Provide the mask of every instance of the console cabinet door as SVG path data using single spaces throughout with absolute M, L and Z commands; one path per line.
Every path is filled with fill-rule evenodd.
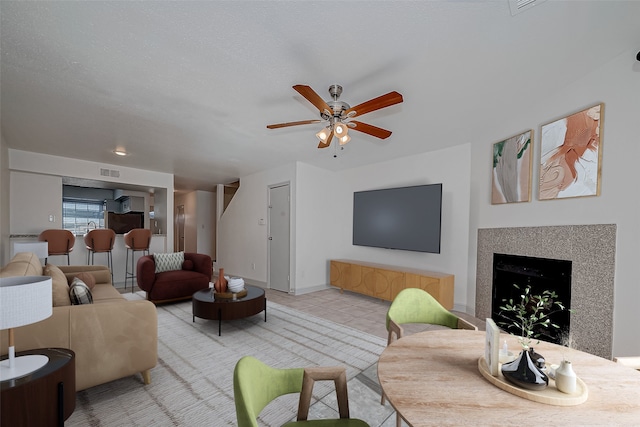
M 350 268 L 352 264 L 336 261 L 330 261 L 330 284 L 342 288 L 348 288 Z
M 362 266 L 361 268 L 362 272 L 362 282 L 363 286 L 362 293 L 369 296 L 375 296 L 376 280 L 376 272 L 375 268 Z
M 404 272 L 382 269 L 376 269 L 376 283 L 373 297 L 374 296 L 389 301 L 393 299 L 392 295 L 395 289 L 400 289 L 404 288 L 405 278 Z
M 436 277 L 407 273 L 407 280 L 406 278 L 407 287 L 419 288 L 424 290 L 430 294 L 446 308 L 450 310 L 453 308 L 453 276 Z

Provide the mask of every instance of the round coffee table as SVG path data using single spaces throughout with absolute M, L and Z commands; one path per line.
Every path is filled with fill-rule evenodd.
M 263 289 L 255 286 L 245 285 L 247 291 L 246 295 L 235 300 L 228 298 L 222 298 L 218 299 L 214 298 L 213 289 L 209 288 L 197 292 L 192 296 L 193 323 L 196 317 L 204 319 L 219 320 L 219 336 L 221 336 L 221 324 L 222 320 L 230 320 L 249 317 L 264 311 L 265 315 L 265 323 L 267 319 L 266 297 Z

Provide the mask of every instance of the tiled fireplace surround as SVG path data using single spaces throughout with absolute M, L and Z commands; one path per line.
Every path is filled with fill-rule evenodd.
M 493 254 L 498 253 L 534 257 L 559 259 L 572 261 L 570 346 L 608 359 L 612 357 L 613 309 L 615 265 L 616 224 L 601 224 L 599 225 L 579 225 L 478 229 L 478 248 L 476 302 L 476 317 L 483 319 L 491 316 L 491 302 L 493 267 Z

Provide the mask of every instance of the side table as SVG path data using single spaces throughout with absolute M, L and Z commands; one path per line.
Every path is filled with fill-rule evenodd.
M 16 356 L 35 354 L 45 355 L 50 359 L 46 365 L 30 374 L 20 378 L 0 382 L 0 426 L 63 426 L 65 421 L 74 411 L 76 402 L 75 377 L 75 355 L 72 350 L 59 348 L 47 348 L 17 352 Z M 7 355 L 1 358 L 6 359 Z

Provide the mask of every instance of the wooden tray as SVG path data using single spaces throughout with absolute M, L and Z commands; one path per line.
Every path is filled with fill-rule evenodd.
M 573 406 L 578 405 L 586 401 L 588 397 L 588 390 L 586 384 L 579 378 L 577 378 L 576 391 L 574 394 L 568 394 L 561 392 L 556 388 L 554 379 L 549 378 L 549 386 L 542 390 L 529 390 L 517 387 L 504 378 L 500 370 L 497 377 L 492 376 L 488 368 L 484 357 L 480 357 L 478 361 L 478 368 L 483 377 L 499 388 L 510 393 L 526 399 L 541 403 L 558 406 Z
M 214 291 L 214 298 L 217 299 L 232 299 L 234 294 L 234 293 L 230 292 L 219 293 Z M 244 289 L 235 294 L 237 298 L 241 298 L 247 295 L 247 291 L 248 290 Z

